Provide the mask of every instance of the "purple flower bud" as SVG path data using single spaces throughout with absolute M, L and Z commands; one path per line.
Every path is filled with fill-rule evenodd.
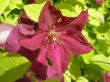
M 103 3 L 103 0 L 96 0 L 96 3 L 100 5 L 104 4 Z
M 110 82 L 110 72 L 106 73 L 104 75 L 104 82 Z
M 0 48 L 3 48 L 8 37 L 10 33 L 14 27 L 14 26 L 6 24 L 0 24 Z

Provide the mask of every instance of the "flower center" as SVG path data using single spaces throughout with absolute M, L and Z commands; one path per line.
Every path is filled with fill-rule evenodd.
M 59 38 L 59 34 L 61 33 L 57 32 L 56 33 L 55 27 L 54 25 L 53 29 L 52 29 L 49 31 L 47 39 L 49 43 L 54 42 L 61 43 L 61 40 Z
M 57 42 L 58 40 L 58 34 L 53 28 L 48 34 L 48 42 Z

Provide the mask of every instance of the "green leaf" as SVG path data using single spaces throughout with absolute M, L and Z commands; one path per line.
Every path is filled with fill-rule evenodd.
M 108 46 L 107 51 L 107 52 L 110 56 L 110 46 Z
M 37 3 L 40 4 L 45 2 L 45 0 L 37 0 Z
M 11 0 L 0 0 L 0 16 L 4 11 L 8 6 L 10 1 Z
M 67 71 L 64 73 L 64 77 L 66 82 L 71 82 L 71 78 L 73 80 L 75 80 L 80 77 L 81 73 L 80 69 L 77 65 L 72 62 L 71 64 L 70 62 L 70 64 Z
M 89 64 L 91 59 L 94 55 L 94 51 L 91 52 L 86 54 L 82 54 L 81 56 L 86 64 Z
M 24 75 L 28 70 L 31 64 L 26 58 L 17 54 L 13 53 L 14 54 L 11 53 L 9 54 L 8 54 L 5 56 L 0 56 L 0 82 L 14 82 L 15 81 Z
M 23 9 L 24 4 L 22 0 L 10 0 L 10 2 L 8 6 L 3 13 L 3 14 L 5 17 L 10 15 L 10 14 L 13 10 L 17 9 L 21 10 L 19 9 Z M 16 13 L 15 11 L 14 13 Z
M 105 4 L 109 9 L 110 7 L 110 0 L 105 0 Z
M 110 23 L 109 22 L 105 22 L 104 24 L 99 27 L 97 27 L 96 31 L 99 33 L 103 33 L 101 34 L 108 32 L 110 28 L 109 29 Z
M 74 6 L 70 4 L 65 2 L 60 2 L 62 3 L 55 4 L 54 6 L 61 11 L 64 16 L 73 17 L 75 17 L 79 15 L 83 9 L 82 8 L 80 5 L 74 5 Z
M 92 64 L 86 64 L 84 70 L 83 68 L 83 72 L 87 79 L 91 80 L 97 79 L 95 80 L 99 80 L 100 77 L 101 79 L 101 77 L 103 73 L 102 74 L 102 70 L 98 65 Z M 92 82 L 93 82 L 94 81 L 92 81 Z
M 108 44 L 107 40 L 97 39 L 99 40 L 97 40 L 100 52 L 101 52 L 105 54 L 106 54 L 108 46 Z
M 4 23 L 15 25 L 18 21 L 17 21 L 19 16 L 20 10 L 16 9 L 15 9 L 11 11 L 10 11 L 9 15 L 5 17 L 4 14 L 3 12 L 3 14 L 0 18 L 0 20 L 3 24 Z
M 3 56 L 8 53 L 4 51 L 6 50 L 2 48 L 0 48 L 0 56 L 4 55 Z
M 12 10 L 16 8 L 19 9 L 23 8 L 24 2 L 23 4 L 23 0 L 11 0 L 9 5 L 9 9 Z
M 85 0 L 63 0 L 66 2 L 73 4 L 77 4 L 78 2 L 84 4 L 85 2 Z
M 67 82 L 71 82 L 71 79 L 72 77 L 69 71 L 66 71 L 64 74 L 64 81 Z
M 89 19 L 90 21 L 88 22 L 92 25 L 99 26 L 104 23 L 104 17 L 101 13 L 94 9 L 90 8 L 88 11 L 90 16 Z
M 96 55 L 91 59 L 91 63 L 95 64 L 99 66 L 105 70 L 106 71 L 110 71 L 110 61 L 106 56 L 102 55 Z
M 76 82 L 89 82 L 86 78 L 82 76 L 83 77 L 79 77 Z
M 41 11 L 43 7 L 44 3 L 42 4 L 33 4 L 25 5 L 24 8 L 25 11 L 28 16 L 34 21 L 38 22 L 38 19 Z
M 110 56 L 108 56 L 109 61 L 110 60 Z
M 68 67 L 69 71 L 71 74 L 74 80 L 75 79 L 76 80 L 81 74 L 80 68 L 75 64 L 72 62 L 69 67 L 69 69 Z
M 37 0 L 37 3 L 40 4 L 44 3 L 46 0 Z M 47 0 L 52 4 L 53 4 L 53 0 Z
M 76 64 L 79 68 L 84 68 L 85 63 L 84 62 L 80 56 L 76 57 L 74 57 L 72 61 L 72 63 Z

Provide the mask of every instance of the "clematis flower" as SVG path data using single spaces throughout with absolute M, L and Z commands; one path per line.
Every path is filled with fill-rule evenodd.
M 78 56 L 78 55 L 90 52 L 92 49 L 91 45 L 85 40 L 81 32 L 83 29 L 88 19 L 88 13 L 87 11 L 83 11 L 79 16 L 75 18 L 63 16 L 60 11 L 55 8 L 48 2 L 44 5 L 44 6 L 41 12 L 38 23 L 38 26 L 35 26 L 34 22 L 28 25 L 26 23 L 24 24 L 18 24 L 15 29 L 11 32 L 7 40 L 6 44 L 6 48 L 8 51 L 21 53 L 31 61 L 33 62 L 31 69 L 30 69 L 33 74 L 40 80 L 43 80 L 53 78 L 58 78 L 61 80 L 63 80 L 63 74 L 67 68 L 69 61 L 70 57 L 73 56 Z M 32 52 L 32 54 L 25 54 L 28 52 Z M 37 31 L 36 29 L 37 27 Z
M 3 48 L 5 45 L 5 41 L 6 43 L 7 38 L 14 27 L 14 26 L 6 24 L 0 24 L 0 48 Z
M 104 4 L 103 3 L 103 0 L 96 0 L 96 3 L 100 5 Z
M 16 25 L 11 32 L 8 38 L 7 39 L 5 46 L 6 50 L 10 52 L 16 52 L 20 54 L 21 54 L 26 57 L 31 61 L 35 60 L 33 59 L 36 58 L 37 55 L 36 55 L 38 52 L 38 50 L 32 50 L 34 51 L 25 48 L 21 46 L 19 42 L 20 40 L 25 38 L 28 37 L 29 38 L 33 37 L 36 33 L 36 29 L 37 28 L 36 23 L 35 23 L 31 20 L 29 19 L 25 12 L 22 12 L 22 13 L 19 20 L 19 24 Z M 36 26 L 36 28 L 34 27 Z
M 109 73 L 105 73 L 104 76 L 104 82 L 110 82 L 110 73 L 108 72 Z

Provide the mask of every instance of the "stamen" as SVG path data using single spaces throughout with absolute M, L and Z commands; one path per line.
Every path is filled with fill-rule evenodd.
M 62 19 L 60 17 L 57 22 L 58 22 L 58 23 L 62 21 Z
M 56 28 L 55 24 L 53 27 L 54 28 Z
M 53 41 L 57 41 L 57 38 L 55 37 L 53 37 Z
M 49 43 L 54 42 L 61 43 L 60 38 L 57 36 L 59 36 L 59 32 L 55 32 L 57 31 L 54 29 L 50 30 L 50 32 L 48 34 L 47 40 Z M 55 24 L 54 27 L 55 29 Z

